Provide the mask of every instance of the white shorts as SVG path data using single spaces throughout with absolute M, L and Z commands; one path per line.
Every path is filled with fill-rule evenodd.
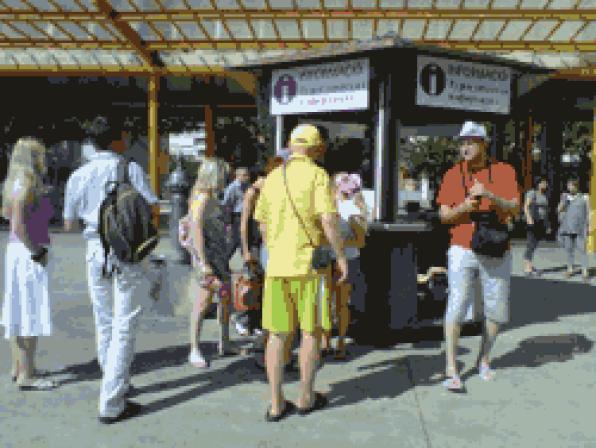
M 449 287 L 447 308 L 445 319 L 446 323 L 459 324 L 464 320 L 467 310 L 474 302 L 477 286 L 476 282 L 480 282 L 484 308 L 484 314 L 487 319 L 502 324 L 508 322 L 509 316 L 510 281 L 512 266 L 512 260 L 511 251 L 507 252 L 503 258 L 495 258 L 478 255 L 471 250 L 458 246 L 451 246 L 448 251 L 448 283 Z

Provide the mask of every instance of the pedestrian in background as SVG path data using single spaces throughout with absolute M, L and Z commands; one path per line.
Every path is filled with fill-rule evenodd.
M 266 165 L 262 168 L 257 168 L 256 179 L 245 193 L 241 218 L 241 225 L 240 229 L 242 254 L 245 265 L 258 264 L 260 271 L 265 271 L 267 258 L 266 249 L 263 243 L 258 224 L 253 217 L 255 207 L 266 177 L 271 171 L 284 163 L 283 157 L 273 157 L 267 161 Z M 256 328 L 261 329 L 261 314 L 259 310 L 256 313 L 252 312 L 247 312 L 248 327 L 251 333 Z
M 49 222 L 53 214 L 53 209 L 46 195 L 42 179 L 46 172 L 45 147 L 37 140 L 30 138 L 20 138 L 14 146 L 3 191 L 2 215 L 10 221 L 10 232 L 5 257 L 4 298 L 1 323 L 5 328 L 5 338 L 10 341 L 12 357 L 11 378 L 21 390 L 46 390 L 54 388 L 57 384 L 47 379 L 38 378 L 35 366 L 35 354 L 39 336 L 50 336 L 52 331 L 48 285 L 48 270 Z
M 488 138 L 485 126 L 472 122 L 465 122 L 460 132 L 460 152 L 463 160 L 447 171 L 440 186 L 436 202 L 440 207 L 440 216 L 443 223 L 450 225 L 451 242 L 448 252 L 448 300 L 445 318 L 446 371 L 443 386 L 451 392 L 465 392 L 463 380 L 459 376 L 456 358 L 461 326 L 467 311 L 475 299 L 476 281 L 480 281 L 484 306 L 485 324 L 477 363 L 480 379 L 487 381 L 493 379 L 495 373 L 490 364 L 490 352 L 496 340 L 499 326 L 509 321 L 509 304 L 512 257 L 508 239 L 502 240 L 503 227 L 510 217 L 518 214 L 520 193 L 513 167 L 505 163 L 494 163 L 488 159 Z M 498 222 L 490 220 L 486 226 L 478 219 L 486 214 Z M 496 233 L 499 243 L 493 244 L 488 237 Z
M 99 234 L 100 207 L 107 195 L 108 186 L 118 180 L 118 167 L 126 162 L 123 155 L 127 148 L 128 135 L 118 123 L 103 116 L 98 116 L 84 126 L 96 152 L 90 153 L 88 162 L 73 172 L 67 181 L 64 204 L 64 227 L 67 232 L 77 231 L 79 219 L 84 222 L 83 235 L 86 241 L 86 269 L 88 289 L 92 304 L 96 329 L 97 356 L 102 375 L 99 403 L 99 419 L 101 423 L 110 424 L 135 416 L 141 412 L 141 405 L 126 399 L 131 389 L 130 368 L 134 355 L 135 333 L 142 309 L 142 287 L 147 281 L 147 272 L 143 264 L 118 261 L 112 251 L 105 253 Z M 158 203 L 158 198 L 151 190 L 146 173 L 138 163 L 132 162 L 127 164 L 130 183 L 152 206 Z M 105 263 L 114 268 L 113 274 L 109 274 Z
M 582 270 L 582 276 L 584 280 L 589 280 L 588 257 L 586 249 L 587 239 L 589 229 L 589 219 L 590 213 L 588 195 L 579 192 L 579 182 L 577 178 L 570 178 L 567 183 L 567 192 L 562 193 L 560 202 L 557 209 L 559 216 L 559 222 L 558 239 L 565 249 L 567 256 L 567 269 L 565 274 L 566 278 L 570 278 L 574 273 L 574 266 L 575 254 L 577 253 Z
M 220 338 L 217 350 L 221 356 L 225 353 L 229 336 L 230 271 L 228 261 L 228 246 L 226 241 L 224 211 L 217 195 L 223 190 L 227 168 L 223 160 L 216 158 L 206 158 L 199 167 L 196 180 L 191 192 L 189 214 L 188 233 L 190 240 L 186 245 L 190 248 L 193 268 L 190 288 L 193 305 L 190 317 L 190 344 L 189 363 L 198 368 L 208 368 L 208 363 L 200 348 L 200 337 L 203 321 L 215 294 L 219 296 L 218 319 L 220 326 Z
M 328 263 L 327 258 L 316 249 L 321 243 L 323 232 L 336 253 L 340 274 L 339 283 L 347 279 L 347 263 L 338 229 L 337 212 L 328 174 L 312 161 L 325 152 L 325 145 L 317 128 L 311 125 L 299 125 L 292 132 L 290 138 L 291 156 L 287 163 L 271 172 L 264 182 L 256 207 L 254 217 L 260 224 L 261 233 L 267 246 L 268 257 L 263 297 L 263 327 L 270 332 L 266 350 L 266 367 L 271 393 L 271 404 L 266 414 L 266 420 L 272 422 L 278 421 L 288 415 L 296 407 L 285 399 L 282 390 L 286 341 L 299 323 L 302 334 L 299 360 L 301 375 L 301 392 L 297 405 L 300 414 L 307 414 L 327 405 L 326 397 L 314 391 L 316 363 L 319 353 L 318 341 L 321 328 L 320 280 L 315 268 Z
M 245 193 L 250 186 L 250 176 L 248 168 L 241 166 L 236 168 L 235 173 L 235 179 L 224 190 L 222 203 L 225 215 L 225 220 L 229 227 L 229 235 L 230 241 L 227 249 L 226 256 L 229 263 L 238 249 L 242 249 L 241 232 L 241 218 Z M 247 319 L 245 315 L 234 313 L 232 319 L 238 333 L 243 336 L 247 336 L 250 332 Z
M 348 282 L 332 284 L 335 297 L 338 335 L 334 356 L 336 360 L 345 360 L 347 355 L 345 344 L 345 339 L 350 321 L 350 311 L 349 306 L 352 293 L 357 286 L 361 275 L 360 262 L 360 249 L 364 247 L 367 223 L 365 202 L 361 192 L 361 180 L 359 175 L 342 172 L 335 175 L 335 196 L 339 216 L 340 230 L 344 245 L 346 257 L 348 261 Z
M 550 231 L 549 214 L 548 200 L 547 193 L 548 183 L 545 178 L 539 178 L 536 184 L 536 188 L 528 191 L 526 195 L 526 199 L 524 203 L 524 211 L 527 227 L 527 244 L 524 256 L 524 272 L 528 275 L 534 275 L 540 273 L 533 267 L 533 256 L 540 240 L 543 240 Z

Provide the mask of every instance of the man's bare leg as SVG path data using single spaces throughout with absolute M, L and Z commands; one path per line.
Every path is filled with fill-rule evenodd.
M 446 376 L 450 377 L 458 374 L 457 363 L 457 350 L 461 328 L 461 325 L 453 323 L 445 323 L 444 327 L 446 350 Z
M 349 302 L 351 291 L 351 284 L 341 284 L 336 290 L 336 307 L 338 318 L 338 335 L 336 351 L 336 358 L 342 359 L 346 357 L 345 341 L 350 319 L 350 313 L 348 304 Z
M 290 333 L 286 338 L 284 342 L 284 365 L 287 365 L 291 362 L 292 358 L 292 344 L 294 340 L 295 333 Z
M 499 324 L 489 319 L 486 318 L 484 327 L 479 355 L 479 359 L 480 363 L 486 366 L 490 366 L 490 352 L 494 345 L 498 332 L 499 328 Z
M 314 384 L 316 369 L 316 364 L 319 354 L 319 338 L 317 334 L 302 331 L 302 335 L 299 358 L 301 383 L 301 395 L 297 404 L 299 408 L 306 409 L 312 405 L 314 397 Z
M 12 364 L 11 369 L 11 376 L 15 381 L 19 374 L 19 349 L 16 338 L 11 338 L 10 343 Z
M 288 334 L 284 333 L 276 333 L 270 332 L 267 343 L 265 354 L 267 375 L 271 390 L 271 406 L 270 415 L 275 416 L 281 414 L 284 408 L 285 399 L 283 395 L 282 386 L 284 375 L 284 364 L 286 341 Z

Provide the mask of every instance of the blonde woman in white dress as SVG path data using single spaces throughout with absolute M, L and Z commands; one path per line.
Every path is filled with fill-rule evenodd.
M 53 210 L 44 191 L 42 178 L 46 171 L 45 160 L 45 147 L 33 138 L 21 138 L 14 147 L 3 191 L 2 215 L 10 221 L 10 232 L 5 257 L 5 287 L 1 322 L 5 330 L 4 337 L 10 341 L 12 356 L 11 377 L 21 390 L 47 390 L 55 387 L 55 383 L 46 379 L 37 378 L 34 361 L 38 337 L 51 335 L 51 325 L 47 267 L 49 239 L 48 226 Z

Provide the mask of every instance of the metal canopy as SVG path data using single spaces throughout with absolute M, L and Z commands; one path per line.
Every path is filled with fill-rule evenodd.
M 241 65 L 258 56 L 284 54 L 289 49 L 306 49 L 355 40 L 367 41 L 390 33 L 418 44 L 431 44 L 450 49 L 505 53 L 514 58 L 551 68 L 589 67 L 596 65 L 596 0 L 0 0 L 0 74 L 87 72 L 130 74 L 205 74 L 222 72 L 224 66 Z

